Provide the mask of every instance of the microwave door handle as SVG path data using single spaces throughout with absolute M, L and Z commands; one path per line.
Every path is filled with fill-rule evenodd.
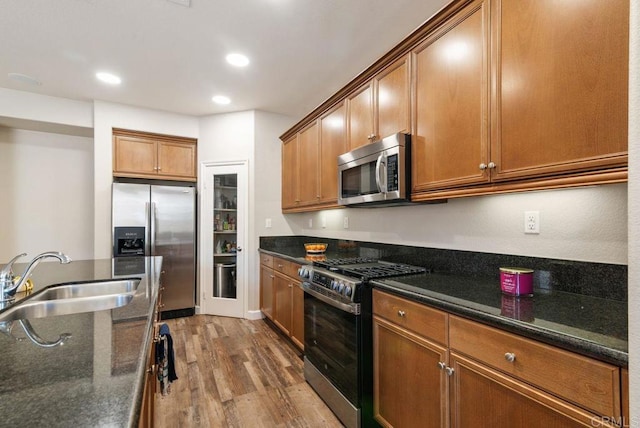
M 376 179 L 376 183 L 378 190 L 382 193 L 387 193 L 386 182 L 386 157 L 382 153 L 378 158 L 376 164 L 375 175 Z M 382 168 L 384 166 L 385 173 L 384 182 L 381 176 Z

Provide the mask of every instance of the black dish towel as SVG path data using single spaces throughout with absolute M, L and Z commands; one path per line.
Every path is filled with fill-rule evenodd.
M 161 324 L 159 332 L 159 339 L 156 343 L 156 362 L 158 369 L 158 379 L 160 382 L 163 395 L 169 392 L 168 386 L 172 382 L 178 379 L 175 368 L 175 361 L 174 356 L 173 343 L 169 328 L 167 324 Z

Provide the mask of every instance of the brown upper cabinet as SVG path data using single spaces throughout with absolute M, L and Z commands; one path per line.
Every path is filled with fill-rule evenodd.
M 298 176 L 298 135 L 296 134 L 283 142 L 282 155 L 282 183 L 281 187 L 282 193 L 282 210 L 285 211 L 297 208 L 298 198 L 297 184 Z
M 489 137 L 488 128 L 489 94 L 488 56 L 489 48 L 489 12 L 487 1 L 474 1 L 426 38 L 412 53 L 415 72 L 415 96 L 413 101 L 414 125 L 412 140 L 412 174 L 413 192 L 488 182 L 489 178 L 478 166 L 489 162 Z
M 282 154 L 282 210 L 290 209 L 294 210 L 317 203 L 319 199 L 318 187 L 319 173 L 318 163 L 319 155 L 319 143 L 318 126 L 315 122 L 285 142 Z
M 345 108 L 344 101 L 320 117 L 320 157 L 316 167 L 320 172 L 320 179 L 319 202 L 324 205 L 331 204 L 337 204 L 338 190 L 338 174 L 337 157 L 342 154 L 348 151 L 345 135 Z
M 337 202 L 337 156 L 347 151 L 345 137 L 345 111 L 344 102 L 334 107 L 296 134 L 284 142 L 282 156 L 282 209 L 286 212 L 306 211 L 322 207 L 336 206 Z
M 197 151 L 197 140 L 188 138 L 138 132 L 118 129 L 113 129 L 113 175 L 117 177 L 150 178 L 183 181 L 197 181 L 196 167 Z
M 627 153 L 628 29 L 629 3 L 624 1 L 572 3 L 529 0 L 473 1 L 430 35 L 413 52 L 415 79 L 413 146 L 413 199 L 428 199 L 438 196 L 448 197 L 515 189 L 555 187 L 626 177 Z M 613 175 L 602 175 L 602 171 L 611 171 Z
M 390 65 L 353 93 L 347 97 L 347 139 L 348 151 L 398 132 L 408 133 L 410 129 L 410 97 L 411 81 L 410 56 L 406 55 Z
M 492 113 L 491 160 L 496 165 L 490 172 L 495 180 L 500 180 L 589 170 L 627 165 L 628 76 L 629 0 L 566 2 L 527 0 L 503 0 L 492 3 L 493 41 L 492 65 L 495 82 L 495 94 L 492 100 Z
M 344 129 L 329 137 L 337 144 L 340 132 L 344 133 L 344 146 L 335 150 L 346 152 L 399 131 L 412 134 L 412 155 L 411 200 L 426 201 L 475 195 L 623 182 L 627 181 L 628 143 L 629 0 L 562 2 L 547 0 L 453 0 L 419 28 L 283 135 L 283 142 L 302 134 L 309 125 L 320 121 L 319 160 L 316 167 L 320 172 L 316 202 L 305 205 L 300 201 L 295 210 L 302 211 L 337 206 L 323 190 L 337 184 L 334 153 L 325 152 L 325 118 L 330 114 L 345 115 Z

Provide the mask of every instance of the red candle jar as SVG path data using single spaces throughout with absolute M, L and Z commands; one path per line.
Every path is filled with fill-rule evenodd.
M 524 268 L 500 268 L 500 273 L 501 291 L 506 294 L 516 296 L 529 295 L 529 296 L 533 295 L 533 270 Z

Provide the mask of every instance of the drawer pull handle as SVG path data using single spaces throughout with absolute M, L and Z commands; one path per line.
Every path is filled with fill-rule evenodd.
M 510 362 L 514 362 L 516 358 L 516 355 L 514 353 L 508 352 L 504 354 L 506 361 Z
M 398 310 L 398 316 L 403 317 L 404 317 L 406 313 L 404 312 L 406 311 Z
M 446 368 L 446 364 L 443 362 L 439 362 L 437 363 L 440 370 L 444 370 Z
M 454 373 L 454 369 L 450 367 L 446 367 L 445 370 L 448 376 L 452 376 Z

